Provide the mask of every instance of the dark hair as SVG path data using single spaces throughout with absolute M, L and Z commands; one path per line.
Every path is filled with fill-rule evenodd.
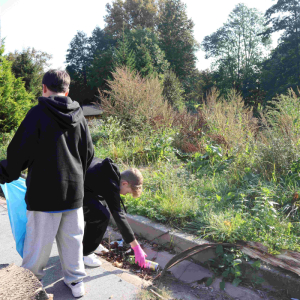
M 70 78 L 69 74 L 65 71 L 61 70 L 51 69 L 45 73 L 43 77 L 42 84 L 45 84 L 50 91 L 58 93 L 66 93 L 69 88 L 70 82 Z

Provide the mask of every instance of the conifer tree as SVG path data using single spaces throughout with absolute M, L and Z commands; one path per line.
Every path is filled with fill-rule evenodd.
M 148 49 L 147 48 L 143 43 L 138 49 L 136 56 L 138 58 L 139 58 L 140 63 L 139 64 L 139 71 L 143 78 L 154 73 L 154 67 L 152 61 L 151 56 Z
M 123 37 L 119 40 L 116 48 L 115 49 L 115 54 L 113 60 L 113 64 L 115 68 L 118 68 L 126 66 L 131 71 L 135 69 L 135 62 L 136 60 L 134 50 L 130 49 L 130 45 L 126 35 L 127 34 L 123 33 Z

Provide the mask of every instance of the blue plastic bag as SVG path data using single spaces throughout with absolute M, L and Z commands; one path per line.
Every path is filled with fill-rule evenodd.
M 12 231 L 16 244 L 16 249 L 22 258 L 23 256 L 23 252 L 25 236 L 26 232 L 27 216 L 26 217 L 27 206 L 25 200 L 26 188 L 26 180 L 20 177 L 19 179 L 12 182 L 1 185 L 4 194 L 6 199 L 8 212 L 9 217 Z

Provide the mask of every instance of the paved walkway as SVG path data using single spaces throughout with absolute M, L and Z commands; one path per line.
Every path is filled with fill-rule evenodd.
M 84 281 L 85 283 L 86 295 L 80 299 L 93 300 L 99 299 L 104 300 L 108 299 L 123 300 L 127 300 L 136 299 L 136 296 L 145 282 L 138 277 L 131 274 L 125 271 L 114 267 L 109 263 L 102 259 L 103 265 L 99 268 L 86 268 L 87 276 Z M 56 243 L 54 243 L 49 261 L 47 265 L 46 275 L 43 280 L 43 284 L 47 292 L 54 295 L 54 300 L 63 300 L 74 299 L 69 288 L 63 283 L 62 273 Z M 13 263 L 20 266 L 23 261 L 15 249 L 15 245 L 9 222 L 7 211 L 2 199 L 0 203 L 0 241 L 1 245 L 0 250 L 0 268 Z

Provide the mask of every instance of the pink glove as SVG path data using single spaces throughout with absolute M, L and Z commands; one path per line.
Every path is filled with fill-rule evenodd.
M 134 250 L 135 258 L 135 263 L 138 263 L 140 267 L 146 267 L 145 257 L 147 257 L 147 255 L 140 246 L 141 245 L 137 245 L 137 246 L 131 248 Z

